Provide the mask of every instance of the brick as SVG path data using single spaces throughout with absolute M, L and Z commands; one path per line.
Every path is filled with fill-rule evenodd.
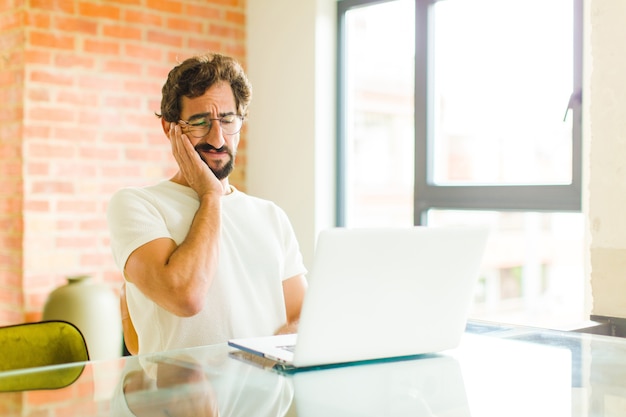
M 242 30 L 245 26 L 246 22 L 246 14 L 242 11 L 226 11 L 225 16 L 225 20 L 226 22 L 230 22 L 238 25 L 242 27 Z
M 69 123 L 75 121 L 75 115 L 73 111 L 64 109 L 54 108 L 34 107 L 28 110 L 26 119 L 28 123 L 31 121 L 38 122 L 65 122 Z
M 110 148 L 98 148 L 91 146 L 79 149 L 79 157 L 82 159 L 94 159 L 100 161 L 114 161 L 119 159 L 121 153 L 118 149 Z M 108 136 L 104 135 L 105 142 Z
M 126 74 L 141 77 L 143 64 L 130 62 L 126 60 L 114 60 L 108 61 L 103 64 L 103 70 L 107 73 L 111 73 Z
M 52 61 L 52 55 L 49 51 L 35 50 L 30 49 L 24 52 L 24 60 L 26 65 L 30 64 L 49 65 Z
M 91 141 L 95 134 L 95 129 L 88 127 L 55 127 L 50 137 L 52 139 L 57 139 L 60 141 L 69 141 L 74 142 L 81 143 L 85 141 Z
M 124 153 L 126 160 L 133 161 L 159 161 L 163 160 L 163 156 L 164 152 L 160 149 L 147 149 L 143 148 L 132 148 L 126 149 Z
M 223 46 L 224 53 L 234 57 L 245 69 L 245 60 L 244 58 L 246 53 L 245 46 L 238 42 L 237 43 L 227 44 Z
M 195 37 L 188 39 L 187 44 L 190 49 L 202 51 L 206 50 L 211 51 L 223 51 L 222 45 L 221 41 L 214 40 L 210 40 L 205 38 L 200 38 Z
M 24 42 L 24 32 L 20 30 L 13 30 L 15 31 L 3 32 L 2 35 L 2 50 L 6 51 L 9 50 L 15 50 L 23 48 Z
M 97 202 L 93 201 L 62 200 L 57 203 L 55 207 L 58 212 L 85 213 L 94 213 L 97 209 Z
M 21 157 L 21 146 L 17 145 L 13 146 L 3 142 L 0 146 L 0 159 L 13 160 Z
M 179 48 L 183 46 L 183 37 L 179 35 L 168 34 L 161 31 L 154 31 L 152 30 L 147 33 L 147 40 L 151 43 L 162 45 L 168 45 L 173 47 L 177 47 Z
M 21 301 L 22 294 L 20 289 L 11 289 L 11 290 L 3 288 L 0 292 L 0 304 L 20 305 Z
M 125 165 L 123 166 L 103 167 L 102 170 L 103 175 L 108 178 L 119 177 L 139 177 L 141 173 L 141 167 L 136 165 L 130 166 Z
M 62 158 L 73 158 L 75 154 L 73 146 L 53 144 L 47 143 L 28 143 L 27 148 L 26 156 L 31 157 Z
M 89 220 L 81 221 L 79 226 L 80 230 L 85 231 L 98 231 L 107 230 L 108 225 L 107 224 L 106 220 L 102 219 L 91 219 Z
M 98 167 L 91 163 L 87 163 L 69 162 L 67 163 L 59 164 L 55 164 L 52 170 L 52 175 L 57 178 L 61 177 L 65 178 L 69 177 L 74 178 L 95 178 L 98 172 Z
M 0 14 L 0 33 L 6 32 L 17 29 L 22 27 L 25 19 L 25 13 L 19 10 L 12 13 L 5 12 Z
M 34 194 L 40 194 L 44 193 L 51 194 L 72 194 L 75 188 L 73 184 L 69 182 L 65 181 L 56 181 L 48 180 L 50 181 L 43 180 L 41 181 L 37 180 L 32 182 L 31 192 Z
M 143 26 L 155 26 L 159 27 L 163 25 L 163 19 L 160 15 L 146 11 L 142 10 L 125 10 L 123 13 L 123 20 L 135 24 L 140 24 Z
M 40 125 L 26 125 L 24 128 L 24 132 L 25 136 L 31 139 L 42 138 L 46 138 L 50 135 L 51 127 L 47 125 L 44 126 Z
M 135 96 L 121 95 L 115 96 L 104 97 L 103 101 L 104 107 L 117 108 L 123 108 L 136 109 L 140 108 L 142 104 L 143 98 Z
M 93 237 L 83 237 L 77 236 L 75 237 L 60 237 L 56 239 L 55 243 L 55 247 L 62 248 L 60 249 L 69 248 L 67 249 L 82 247 L 89 247 L 93 246 Z
M 104 25 L 102 29 L 103 35 L 107 37 L 132 40 L 140 40 L 142 37 L 142 30 L 137 28 L 132 28 L 127 26 L 119 25 L 113 25 Z
M 68 35 L 62 35 L 39 31 L 31 31 L 29 35 L 29 45 L 33 46 L 66 50 L 74 50 L 76 45 L 75 37 Z
M 49 175 L 50 170 L 49 169 L 50 166 L 48 162 L 29 162 L 26 166 L 26 172 L 27 176 L 44 176 Z
M 7 179 L 4 177 L 17 177 L 21 175 L 22 171 L 22 160 L 14 160 L 4 161 L 0 166 L 0 179 Z
M 0 268 L 0 282 L 2 282 L 1 288 L 20 288 L 22 283 L 21 268 L 21 259 L 10 256 L 11 259 L 8 259 L 7 262 L 1 262 L 2 268 Z M 10 255 L 17 254 L 21 253 L 21 247 L 19 248 L 14 248 L 14 250 L 10 251 Z M 7 268 L 10 264 L 11 268 Z
M 172 68 L 168 65 L 152 65 L 148 64 L 146 70 L 146 76 L 158 80 L 159 84 L 163 84 L 167 78 L 167 74 L 169 73 Z M 161 104 L 161 98 L 156 99 L 156 98 L 149 97 L 148 99 L 150 102 L 149 107 L 152 109 L 156 109 L 160 108 Z
M 22 202 L 21 198 L 17 198 L 14 196 L 10 198 L 0 198 L 0 212 L 9 213 L 16 213 L 20 211 L 22 207 Z
M 54 16 L 52 23 L 52 27 L 56 30 L 78 34 L 97 35 L 99 25 L 96 21 L 88 20 L 82 16 L 89 16 L 81 12 L 82 17 Z
M 13 86 L 18 84 L 22 84 L 23 77 L 22 76 L 22 71 L 18 70 L 6 70 L 0 72 L 0 87 Z
M 27 97 L 29 101 L 40 102 L 49 102 L 51 98 L 50 95 L 50 90 L 47 88 L 29 88 L 27 92 Z
M 104 85 L 108 91 L 123 91 L 124 85 L 124 81 L 120 79 L 110 77 L 108 74 L 98 75 L 86 74 L 77 76 L 77 85 L 82 89 L 93 89 L 98 91 L 102 91 Z
M 66 104 L 79 105 L 93 106 L 98 104 L 98 96 L 95 92 L 75 91 L 61 90 L 57 95 L 56 99 L 56 103 Z
M 160 94 L 163 85 L 154 82 L 146 81 L 138 81 L 134 80 L 132 81 L 128 81 L 124 83 L 124 90 L 128 93 L 134 93 L 143 95 L 150 94 Z
M 0 121 L 2 124 L 7 123 L 13 122 L 21 119 L 23 113 L 21 108 L 6 108 L 1 111 L 0 112 Z
M 171 146 L 170 148 L 169 140 L 164 133 L 161 128 L 160 121 L 156 121 L 158 124 L 158 131 L 155 126 L 155 134 L 147 134 L 146 137 L 147 143 L 149 146 L 162 145 L 167 147 L 168 151 L 171 151 Z
M 92 1 L 82 1 L 78 3 L 79 15 L 92 18 L 119 20 L 121 15 L 119 7 L 108 3 L 101 4 L 97 4 Z
M 81 125 L 87 125 L 91 127 L 99 129 L 98 134 L 99 137 L 104 137 L 110 128 L 119 122 L 119 115 L 117 111 L 113 109 L 96 109 L 94 110 L 83 110 L 79 111 L 78 122 Z
M 0 68 L 4 67 L 5 68 L 24 68 L 24 61 L 25 53 L 21 48 L 20 50 L 6 51 L 5 52 L 2 58 L 2 65 Z
M 111 261 L 110 259 L 110 255 L 106 254 L 93 253 L 91 254 L 87 253 L 83 253 L 79 256 L 80 262 L 79 260 L 79 265 L 83 266 L 87 266 L 91 268 L 106 265 L 110 265 Z
M 245 37 L 245 31 L 241 28 L 240 28 L 213 23 L 209 27 L 209 32 L 212 36 L 216 36 L 230 40 L 243 40 Z
M 141 135 L 136 132 L 130 131 L 125 131 L 123 132 L 107 132 L 105 136 L 107 143 L 116 144 L 126 144 L 141 143 L 142 141 Z
M 115 3 L 125 5 L 130 5 L 139 6 L 142 4 L 142 0 L 106 0 L 110 3 Z
M 30 27 L 38 29 L 50 29 L 51 25 L 51 14 L 47 12 L 43 13 L 39 12 L 32 12 L 32 11 L 26 15 L 26 19 L 25 23 Z
M 140 45 L 132 44 L 128 44 L 124 46 L 124 51 L 126 55 L 135 59 L 141 59 L 153 61 L 160 61 L 164 58 L 160 47 L 154 46 Z
M 178 1 L 162 0 L 148 0 L 147 5 L 148 9 L 159 10 L 165 12 L 177 14 L 181 14 L 183 9 L 182 2 Z
M 166 24 L 167 28 L 179 31 L 197 33 L 201 33 L 205 31 L 204 25 L 204 21 L 193 20 L 187 16 L 183 18 L 172 18 L 168 19 Z
M 80 68 L 93 69 L 95 66 L 95 59 L 92 57 L 76 54 L 74 53 L 66 54 L 58 54 L 54 56 L 54 65 L 58 67 L 65 68 L 71 67 L 76 68 Z
M 117 55 L 120 51 L 120 47 L 119 43 L 110 41 L 94 40 L 90 39 L 86 39 L 83 44 L 83 48 L 85 52 L 89 52 L 99 54 Z
M 185 3 L 184 14 L 187 15 L 206 19 L 215 20 L 221 20 L 224 13 L 222 9 L 211 5 L 201 5 L 189 3 Z
M 143 113 L 139 114 L 131 114 L 125 115 L 124 119 L 124 126 L 129 129 L 136 127 L 138 132 L 139 130 L 144 137 L 144 132 L 147 126 L 148 127 L 154 126 L 154 116 L 149 113 Z
M 45 10 L 51 12 L 57 12 L 71 14 L 75 14 L 76 10 L 74 4 L 74 0 L 30 0 L 30 5 L 31 9 L 38 9 Z
M 45 71 L 33 70 L 28 77 L 30 81 L 37 83 L 49 84 L 53 85 L 64 86 L 71 86 L 74 81 L 74 77 L 70 75 L 60 72 L 53 72 Z
M 29 200 L 25 202 L 24 207 L 25 211 L 30 211 L 46 213 L 50 211 L 52 205 L 48 202 L 50 201 L 36 200 Z

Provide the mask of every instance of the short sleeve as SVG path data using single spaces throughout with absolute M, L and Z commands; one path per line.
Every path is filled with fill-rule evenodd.
M 171 238 L 164 218 L 150 194 L 139 188 L 125 188 L 115 193 L 109 202 L 107 209 L 107 220 L 111 241 L 110 245 L 113 253 L 114 260 L 119 269 L 123 270 L 130 254 L 139 247 L 155 239 L 164 237 Z

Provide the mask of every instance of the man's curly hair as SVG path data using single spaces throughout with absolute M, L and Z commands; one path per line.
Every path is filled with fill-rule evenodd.
M 238 113 L 243 116 L 247 116 L 247 109 L 251 99 L 252 88 L 242 68 L 238 62 L 230 57 L 216 53 L 209 53 L 188 58 L 170 71 L 167 80 L 162 88 L 161 113 L 156 115 L 168 122 L 178 122 L 180 118 L 182 97 L 194 98 L 203 95 L 207 89 L 220 81 L 225 81 L 229 83 L 234 95 Z

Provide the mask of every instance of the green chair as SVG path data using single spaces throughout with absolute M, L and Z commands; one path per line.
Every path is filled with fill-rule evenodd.
M 71 384 L 81 375 L 85 365 L 61 366 L 65 364 L 88 361 L 89 357 L 85 340 L 81 332 L 73 324 L 63 321 L 44 321 L 33 323 L 29 323 L 0 327 L 0 392 L 63 388 Z

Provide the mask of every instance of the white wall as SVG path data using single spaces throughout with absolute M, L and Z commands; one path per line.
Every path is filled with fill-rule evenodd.
M 586 35 L 590 46 L 585 59 L 590 61 L 586 67 L 589 71 L 589 93 L 583 100 L 588 100 L 589 116 L 584 122 L 590 135 L 587 139 L 589 156 L 587 200 L 590 235 L 591 281 L 593 304 L 592 314 L 626 318 L 626 42 L 626 0 L 587 0 L 588 24 Z
M 286 211 L 291 220 L 299 240 L 306 265 L 310 268 L 318 230 L 334 225 L 335 113 L 335 24 L 336 4 L 334 0 L 248 0 L 247 29 L 247 73 L 254 89 L 248 124 L 246 187 L 250 194 L 274 201 Z

